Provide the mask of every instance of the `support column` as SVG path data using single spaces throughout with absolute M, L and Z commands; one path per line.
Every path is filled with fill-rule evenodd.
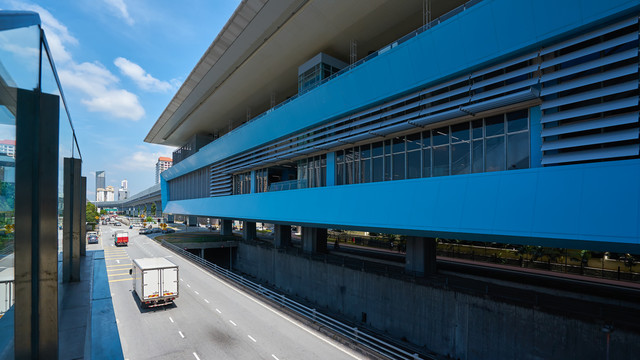
M 15 89 L 17 102 L 16 115 L 15 240 L 15 274 L 14 353 L 16 359 L 49 358 L 57 358 L 58 350 L 58 201 L 59 143 L 59 96 L 44 94 L 21 89 Z
M 174 215 L 172 214 L 168 214 L 167 217 L 167 223 L 174 223 Z
M 200 250 L 200 258 L 204 259 L 204 250 L 206 249 L 202 248 Z
M 82 195 L 81 197 L 81 159 L 64 158 L 64 200 L 63 223 L 63 282 L 74 282 L 80 280 L 80 249 L 81 223 Z
M 220 229 L 220 235 L 225 236 L 230 236 L 233 234 L 232 231 L 233 230 L 232 225 L 232 220 L 223 219 L 221 220 Z
M 286 248 L 290 246 L 291 242 L 291 225 L 279 225 L 275 224 L 274 227 L 274 246 L 277 248 Z
M 81 177 L 81 189 L 80 193 L 81 197 L 81 218 L 80 223 L 81 227 L 80 240 L 80 256 L 86 256 L 86 247 L 87 243 L 86 236 L 86 221 L 87 223 L 86 214 L 86 185 L 87 177 Z M 91 219 L 89 220 L 93 221 L 96 219 Z
M 407 243 L 406 252 L 405 271 L 420 276 L 424 276 L 436 274 L 436 242 L 434 238 L 418 237 L 407 237 L 406 241 Z
M 322 253 L 326 252 L 327 248 L 327 229 L 323 228 L 314 228 L 302 226 L 302 244 L 303 252 L 308 253 Z
M 191 216 L 191 215 L 187 217 L 187 222 L 188 226 L 198 226 L 197 217 L 198 216 Z
M 257 234 L 256 229 L 256 224 L 257 223 L 253 222 L 244 221 L 243 224 L 243 240 L 253 240 L 255 239 Z

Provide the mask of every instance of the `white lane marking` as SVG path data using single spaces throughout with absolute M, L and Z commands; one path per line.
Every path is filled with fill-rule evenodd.
M 221 314 L 221 311 L 220 310 L 216 308 L 216 310 L 215 308 L 216 312 L 219 312 L 217 313 Z
M 205 299 L 204 298 L 204 303 L 205 301 L 208 305 L 209 301 L 210 300 Z
M 116 261 L 119 265 L 120 261 L 120 260 L 116 260 Z
M 181 337 L 184 338 L 185 338 L 185 337 L 181 331 L 178 331 Z
M 232 325 L 237 326 L 237 324 L 231 320 L 228 321 L 232 324 Z
M 119 324 L 119 319 L 116 318 L 116 323 Z
M 196 295 L 199 295 L 199 292 L 198 291 L 194 291 Z
M 165 256 L 165 258 L 169 258 L 174 256 L 172 255 L 168 255 L 170 256 Z
M 193 353 L 194 357 L 198 360 L 200 360 L 200 359 L 196 353 L 194 351 Z
M 255 339 L 250 335 L 247 336 L 254 342 L 257 342 L 256 339 Z
M 191 286 L 188 284 L 187 285 L 190 289 Z
M 180 280 L 180 281 L 184 281 L 181 277 Z
M 173 323 L 174 323 L 174 319 L 173 321 L 172 317 L 169 317 L 169 320 Z
M 275 360 L 279 360 L 278 357 L 276 357 L 273 353 L 272 356 Z
M 222 285 L 239 294 L 259 305 L 278 316 L 294 325 L 313 336 L 333 347 L 342 352 L 355 359 L 362 359 L 361 357 L 347 349 L 315 333 L 290 317 L 283 314 L 271 308 L 262 302 L 228 284 L 222 280 L 202 269 L 196 266 L 193 266 L 199 271 L 217 281 Z M 215 310 L 219 312 L 218 308 Z

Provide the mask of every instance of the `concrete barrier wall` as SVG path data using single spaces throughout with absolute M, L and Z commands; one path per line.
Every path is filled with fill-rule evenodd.
M 606 358 L 606 338 L 601 325 L 547 313 L 542 311 L 448 290 L 426 287 L 403 281 L 286 254 L 273 249 L 240 243 L 235 268 L 276 286 L 284 292 L 307 299 L 322 307 L 338 312 L 356 322 L 362 320 L 362 313 L 366 313 L 366 323 L 395 337 L 402 338 L 442 355 L 463 359 L 533 359 Z M 630 359 L 640 353 L 640 334 L 617 329 L 611 335 L 610 358 Z

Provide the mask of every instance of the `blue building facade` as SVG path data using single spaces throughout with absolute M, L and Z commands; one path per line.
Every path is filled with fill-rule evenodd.
M 640 149 L 638 107 L 638 43 L 640 2 L 623 0 L 599 1 L 583 0 L 537 1 L 484 0 L 466 3 L 323 80 L 320 84 L 277 105 L 273 104 L 264 112 L 221 135 L 213 131 L 212 141 L 161 174 L 163 212 L 317 228 L 355 229 L 418 236 L 640 253 Z M 189 130 L 189 119 L 197 110 L 188 111 L 189 98 L 179 105 L 187 108 L 161 141 L 154 128 L 145 141 L 161 143 L 176 132 L 195 136 L 201 129 Z M 317 53 L 325 51 L 321 42 L 317 44 Z M 253 21 L 259 23 L 261 14 L 259 10 Z M 224 84 L 208 88 L 210 93 Z

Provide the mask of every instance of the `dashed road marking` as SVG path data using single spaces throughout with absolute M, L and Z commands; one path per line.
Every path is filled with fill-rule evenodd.
M 200 359 L 197 354 L 198 353 L 193 352 L 194 357 L 198 360 L 200 360 Z
M 181 277 L 180 280 L 180 281 L 184 281 Z
M 184 334 L 180 331 L 178 331 L 181 337 L 184 338 L 185 338 Z
M 196 295 L 199 295 L 199 292 L 198 291 L 194 291 Z
M 232 325 L 237 326 L 237 324 L 231 320 L 228 321 L 232 324 Z
M 173 321 L 172 317 L 169 317 L 169 320 L 173 323 L 174 323 L 174 319 Z
M 279 360 L 278 356 L 277 358 L 276 355 L 272 354 L 272 356 L 275 360 Z
M 126 281 L 131 281 L 131 278 L 125 278 L 123 279 L 109 280 L 109 283 L 115 282 Z
M 120 264 L 120 260 L 116 260 L 116 263 L 119 264 Z
M 203 300 L 207 303 L 211 303 L 206 299 Z
M 188 283 L 187 286 L 188 287 L 190 288 L 191 287 Z
M 254 338 L 250 335 L 247 336 L 254 342 L 257 342 L 255 338 Z
M 217 313 L 221 314 L 221 311 L 220 310 L 216 308 L 216 310 L 215 308 L 216 312 L 219 312 Z

